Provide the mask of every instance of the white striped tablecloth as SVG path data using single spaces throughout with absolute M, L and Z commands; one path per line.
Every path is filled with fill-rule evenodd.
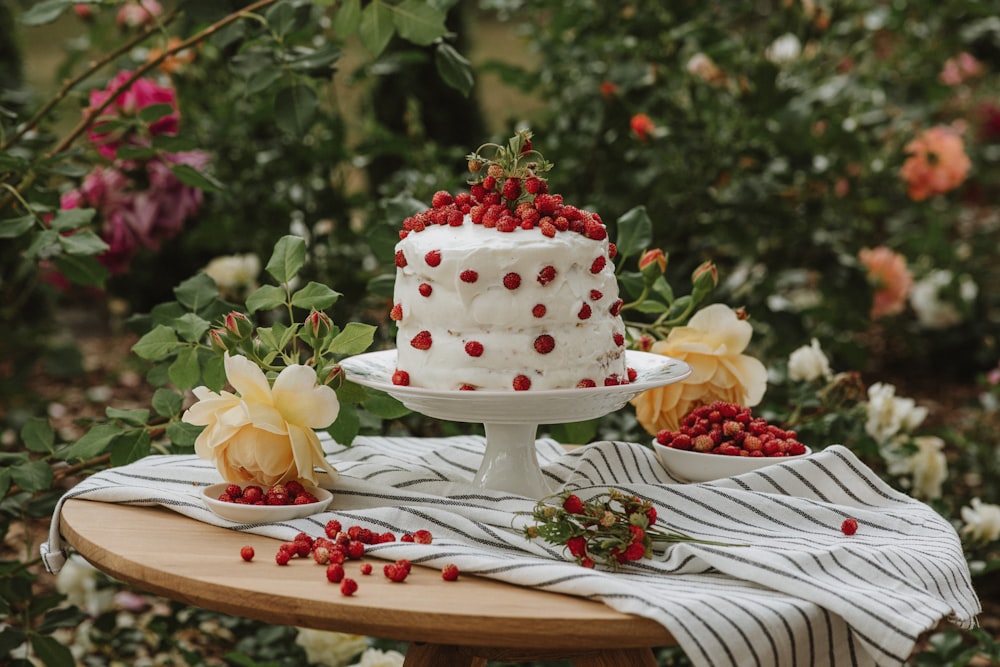
M 667 628 L 696 666 L 779 666 L 902 665 L 921 635 L 944 619 L 963 627 L 972 627 L 980 610 L 958 536 L 952 526 L 930 507 L 890 488 L 846 448 L 835 444 L 803 460 L 780 463 L 752 473 L 707 483 L 683 484 L 672 478 L 648 447 L 626 442 L 598 442 L 566 452 L 557 442 L 543 438 L 536 443 L 543 472 L 558 488 L 573 488 L 584 499 L 613 487 L 652 501 L 662 522 L 695 538 L 744 545 L 721 547 L 682 542 L 659 547 L 654 555 L 614 573 L 577 566 L 561 548 L 522 535 L 536 500 L 470 486 L 486 444 L 480 436 L 429 439 L 363 437 L 347 448 L 324 439 L 324 447 L 341 474 L 329 512 L 276 524 L 239 525 L 211 514 L 199 496 L 203 486 L 221 481 L 213 464 L 191 456 L 151 456 L 123 467 L 105 470 L 81 482 L 62 497 L 139 505 L 161 505 L 203 522 L 286 540 L 301 531 L 320 536 L 328 519 L 399 534 L 427 528 L 435 536 L 431 545 L 396 542 L 370 546 L 366 553 L 392 560 L 402 558 L 437 568 L 453 561 L 463 573 L 599 600 L 620 611 L 655 619 Z M 50 571 L 58 570 L 65 555 L 59 533 L 57 506 L 43 554 Z M 846 537 L 839 527 L 847 516 L 858 520 L 858 533 Z

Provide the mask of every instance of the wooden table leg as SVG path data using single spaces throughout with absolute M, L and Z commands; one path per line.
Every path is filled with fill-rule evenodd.
M 636 648 L 632 649 L 609 649 L 577 657 L 574 661 L 575 667 L 657 667 L 657 662 L 651 648 Z
M 486 659 L 472 656 L 465 648 L 456 646 L 420 643 L 414 642 L 409 645 L 403 665 L 405 667 L 486 667 Z

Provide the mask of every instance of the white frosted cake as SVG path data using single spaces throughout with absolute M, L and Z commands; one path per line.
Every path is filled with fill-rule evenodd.
M 546 194 L 544 182 L 531 172 L 518 179 L 508 173 L 499 179 L 487 175 L 466 194 L 453 196 L 440 191 L 434 198 L 434 208 L 405 220 L 395 255 L 397 270 L 391 318 L 397 322 L 397 368 L 392 381 L 397 384 L 447 390 L 537 390 L 614 385 L 629 382 L 625 353 L 625 328 L 619 312 L 622 306 L 612 260 L 614 249 L 598 216 L 562 204 L 560 196 Z

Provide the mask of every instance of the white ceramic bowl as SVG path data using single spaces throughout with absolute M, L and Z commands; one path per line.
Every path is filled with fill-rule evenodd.
M 803 459 L 811 453 L 811 449 L 806 446 L 806 452 L 800 455 L 780 457 L 764 457 L 732 456 L 683 450 L 674 448 L 661 444 L 654 439 L 653 446 L 657 456 L 663 466 L 675 477 L 692 482 L 703 482 L 747 473 L 773 464 Z
M 218 500 L 219 496 L 225 491 L 230 483 L 220 483 L 206 487 L 201 494 L 210 511 L 221 517 L 239 523 L 269 523 L 305 517 L 325 510 L 333 498 L 331 491 L 307 485 L 304 487 L 317 498 L 317 502 L 298 505 L 246 505 Z

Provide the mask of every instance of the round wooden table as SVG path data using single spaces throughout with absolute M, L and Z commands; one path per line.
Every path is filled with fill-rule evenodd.
M 675 639 L 656 621 L 615 611 L 600 602 L 516 586 L 463 574 L 456 583 L 443 581 L 438 570 L 416 566 L 404 583 L 393 583 L 381 574 L 385 561 L 372 558 L 373 575 L 360 575 L 359 561 L 347 561 L 345 571 L 360 584 L 358 592 L 349 598 L 325 579 L 325 568 L 308 559 L 293 559 L 288 566 L 278 566 L 274 560 L 280 541 L 205 524 L 163 508 L 139 507 L 70 499 L 62 507 L 61 528 L 64 538 L 86 559 L 101 570 L 133 586 L 194 606 L 273 623 L 352 633 L 410 642 L 404 665 L 408 667 L 484 666 L 487 660 L 521 661 L 570 658 L 580 667 L 656 667 L 652 647 L 674 645 Z M 241 561 L 240 550 L 243 545 L 253 545 L 257 555 L 252 562 Z

